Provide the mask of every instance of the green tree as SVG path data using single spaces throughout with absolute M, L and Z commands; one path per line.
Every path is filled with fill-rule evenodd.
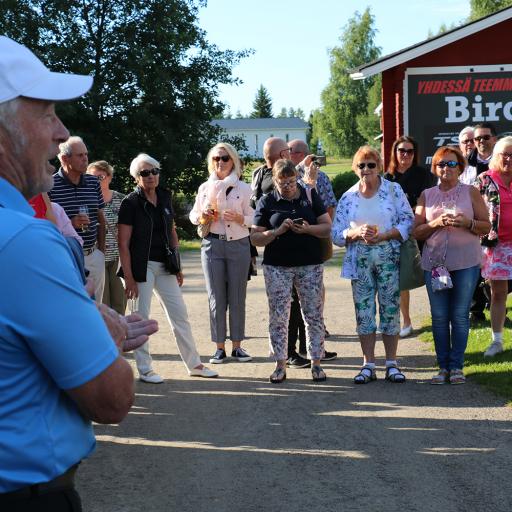
M 305 120 L 305 114 L 303 110 L 299 107 L 299 108 L 295 110 L 295 117 L 299 118 L 303 120 Z
M 244 117 L 241 112 L 238 108 L 235 116 L 236 119 L 243 119 Z
M 272 112 L 272 102 L 269 94 L 266 88 L 262 85 L 260 85 L 253 103 L 253 111 L 250 117 L 253 118 L 269 118 L 273 117 Z
M 374 82 L 373 78 L 362 80 L 352 80 L 349 75 L 351 71 L 358 66 L 378 58 L 380 54 L 380 48 L 375 45 L 375 20 L 368 7 L 361 15 L 358 11 L 345 27 L 340 38 L 341 45 L 330 50 L 330 79 L 328 84 L 322 92 L 320 112 L 314 118 L 318 123 L 316 130 L 316 136 L 320 138 L 327 154 L 348 157 L 365 141 L 358 131 L 355 120 L 359 114 L 366 114 L 368 103 L 368 92 Z
M 292 117 L 296 117 L 295 109 L 292 107 L 291 106 L 288 110 L 287 117 L 291 118 Z
M 380 74 L 377 75 L 373 84 L 368 93 L 368 105 L 366 113 L 358 115 L 356 119 L 358 132 L 364 140 L 367 143 L 377 147 L 379 146 L 375 139 L 381 132 L 380 117 L 375 112 L 376 109 L 382 101 L 382 79 Z
M 288 116 L 286 107 L 282 107 L 279 114 L 278 113 L 277 118 L 287 118 Z
M 128 189 L 133 183 L 126 170 L 132 158 L 140 152 L 147 152 L 162 162 L 162 182 L 175 190 L 193 192 L 206 175 L 204 159 L 209 148 L 217 139 L 220 129 L 210 124 L 211 119 L 221 117 L 224 105 L 218 100 L 218 85 L 237 83 L 231 69 L 247 52 L 222 51 L 207 41 L 205 32 L 198 27 L 198 9 L 206 4 L 204 0 L 3 0 L 0 4 L 0 31 L 32 49 L 54 71 L 82 73 L 94 75 L 94 87 L 85 97 L 59 105 L 59 113 L 71 133 L 81 135 L 88 146 L 91 159 L 107 159 L 118 168 L 116 187 Z
M 512 0 L 471 0 L 470 4 L 471 6 L 470 17 L 470 21 L 472 21 L 484 17 L 509 6 L 512 5 Z

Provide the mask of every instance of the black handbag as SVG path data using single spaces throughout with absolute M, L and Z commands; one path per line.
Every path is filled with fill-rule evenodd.
M 165 258 L 164 265 L 166 269 L 170 274 L 175 275 L 181 272 L 181 261 L 179 252 L 178 248 L 171 248 L 166 245 L 165 250 Z

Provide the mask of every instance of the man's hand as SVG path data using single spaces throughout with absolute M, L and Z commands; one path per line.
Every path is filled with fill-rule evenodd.
M 148 341 L 149 336 L 157 332 L 159 328 L 157 320 L 145 320 L 138 314 L 135 313 L 124 317 L 123 319 L 127 327 L 127 336 L 122 345 L 122 351 L 125 352 L 135 350 Z
M 98 305 L 98 309 L 117 347 L 121 350 L 123 350 L 123 344 L 128 335 L 128 324 L 126 320 L 114 310 L 104 304 Z
M 181 271 L 177 273 L 176 276 L 179 287 L 182 287 L 184 279 L 183 272 Z
M 90 223 L 89 215 L 85 214 L 79 214 L 71 218 L 71 222 L 74 228 L 80 230 L 87 229 Z

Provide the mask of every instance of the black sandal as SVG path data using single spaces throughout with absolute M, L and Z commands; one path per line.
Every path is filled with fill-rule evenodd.
M 272 383 L 282 383 L 285 379 L 286 381 L 286 372 L 284 367 L 276 367 L 276 368 L 272 374 L 270 375 L 269 380 Z
M 357 384 L 366 384 L 377 379 L 376 372 L 374 368 L 370 368 L 365 366 L 363 366 L 360 371 L 354 378 L 354 383 Z M 367 372 L 371 372 L 369 376 Z
M 405 375 L 401 372 L 400 368 L 396 366 L 390 366 L 386 368 L 386 374 L 385 379 L 390 382 L 395 383 L 405 383 L 406 379 Z M 391 374 L 389 373 L 391 368 L 392 369 L 396 369 L 398 371 Z
M 315 382 L 321 382 L 326 381 L 327 377 L 325 373 L 325 372 L 320 365 L 312 365 L 311 369 L 312 375 L 312 380 Z

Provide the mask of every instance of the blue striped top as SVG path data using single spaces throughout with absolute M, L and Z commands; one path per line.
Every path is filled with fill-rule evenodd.
M 49 194 L 51 201 L 58 203 L 63 208 L 70 219 L 79 213 L 79 206 L 87 206 L 90 223 L 87 231 L 77 229 L 77 232 L 84 242 L 83 248 L 88 249 L 94 246 L 97 240 L 98 222 L 98 210 L 104 208 L 104 203 L 99 181 L 96 176 L 85 174 L 81 175 L 78 185 L 73 184 L 68 178 L 61 168 L 53 175 L 54 181 L 54 185 Z

